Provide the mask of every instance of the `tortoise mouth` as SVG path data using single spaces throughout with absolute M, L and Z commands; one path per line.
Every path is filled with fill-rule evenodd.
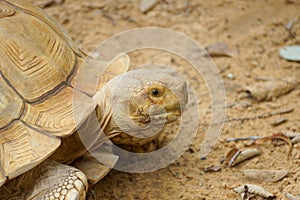
M 131 119 L 139 124 L 149 124 L 150 122 L 154 124 L 167 124 L 175 121 L 180 117 L 182 113 L 182 109 L 179 104 L 174 104 L 172 105 L 161 108 L 162 107 L 156 107 L 152 109 L 150 108 L 148 112 L 150 113 L 141 114 L 140 116 L 131 117 Z
M 164 114 L 160 114 L 152 116 L 151 120 L 159 123 L 161 122 L 162 123 L 170 123 L 176 121 L 181 115 L 181 110 L 173 110 L 175 111 L 171 111 Z

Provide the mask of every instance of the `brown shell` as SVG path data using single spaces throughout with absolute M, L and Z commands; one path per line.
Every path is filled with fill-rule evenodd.
M 31 169 L 49 157 L 61 144 L 61 138 L 66 137 L 75 132 L 76 125 L 73 115 L 78 116 L 82 122 L 90 113 L 95 106 L 91 98 L 83 93 L 75 90 L 70 85 L 76 75 L 79 64 L 84 59 L 85 55 L 79 50 L 66 33 L 58 24 L 38 8 L 30 4 L 23 0 L 0 0 L 0 186 L 7 179 L 13 178 Z M 84 104 L 74 105 L 73 100 L 74 95 Z

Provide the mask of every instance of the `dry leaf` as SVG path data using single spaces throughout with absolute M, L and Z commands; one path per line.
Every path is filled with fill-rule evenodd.
M 284 132 L 283 134 L 289 138 L 291 139 L 291 143 L 294 144 L 299 143 L 300 141 L 300 133 L 294 132 Z
M 275 195 L 267 191 L 263 188 L 259 186 L 256 185 L 246 184 L 244 185 L 243 185 L 233 189 L 236 192 L 241 195 L 242 199 L 250 199 L 255 196 L 260 196 L 266 198 L 275 198 Z
M 250 158 L 254 157 L 261 154 L 261 151 L 258 149 L 254 148 L 251 148 L 243 150 L 232 164 L 232 166 L 234 166 L 244 161 L 249 159 Z
M 283 134 L 291 139 L 293 139 L 295 137 L 300 137 L 300 133 L 296 132 L 283 132 Z
M 235 148 L 231 150 L 230 150 L 226 156 L 224 164 L 228 166 L 228 167 L 232 167 L 248 159 L 256 156 L 261 154 L 261 151 L 259 149 L 253 148 L 249 148 L 242 151 Z
M 296 196 L 293 195 L 289 193 L 286 193 L 285 195 L 288 200 L 300 200 L 300 195 Z
M 234 56 L 235 53 L 231 51 L 226 43 L 222 42 L 219 42 L 212 44 L 206 47 L 205 50 L 207 51 L 208 55 L 213 56 L 226 56 L 230 57 Z
M 283 123 L 289 121 L 285 118 L 279 118 L 275 120 L 270 124 L 273 126 L 277 126 Z
M 231 167 L 232 164 L 236 158 L 241 152 L 239 149 L 235 148 L 232 149 L 227 153 L 224 163 L 226 166 Z
M 300 136 L 298 136 L 294 137 L 291 141 L 293 145 L 294 144 L 300 143 Z
M 252 86 L 246 87 L 244 91 L 248 94 L 248 96 L 253 98 L 259 101 L 267 101 L 274 100 L 281 96 L 286 94 L 294 90 L 297 85 L 298 84 L 296 79 L 294 78 L 288 77 L 290 78 L 282 79 L 273 79 L 268 81 L 262 82 L 256 83 L 258 84 L 253 84 Z
M 148 11 L 154 7 L 158 1 L 159 0 L 141 0 L 140 3 L 140 11 L 144 13 Z
M 204 168 L 204 172 L 207 172 L 205 173 L 210 172 L 216 172 L 221 170 L 221 167 L 219 166 L 214 165 Z
M 243 173 L 249 180 L 259 182 L 276 182 L 280 180 L 286 176 L 289 172 L 289 170 L 243 170 Z

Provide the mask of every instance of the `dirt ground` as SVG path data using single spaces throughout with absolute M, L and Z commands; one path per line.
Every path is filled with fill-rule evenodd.
M 160 0 L 148 13 L 142 13 L 139 9 L 139 1 L 133 0 L 102 1 L 98 0 L 66 0 L 62 3 L 55 3 L 43 8 L 47 13 L 52 16 L 62 24 L 83 51 L 90 52 L 97 44 L 115 34 L 135 28 L 151 26 L 169 28 L 183 33 L 193 38 L 204 47 L 217 42 L 225 42 L 233 52 L 238 52 L 232 57 L 214 57 L 213 59 L 219 69 L 224 82 L 227 95 L 226 104 L 227 119 L 267 115 L 269 113 L 290 109 L 291 112 L 246 120 L 227 121 L 217 144 L 206 160 L 200 160 L 198 155 L 204 135 L 210 121 L 210 96 L 202 78 L 195 74 L 189 68 L 174 61 L 170 56 L 163 53 L 147 51 L 130 54 L 133 63 L 149 63 L 149 58 L 167 63 L 171 63 L 193 80 L 190 84 L 200 98 L 199 101 L 201 121 L 197 136 L 187 152 L 175 162 L 163 169 L 153 172 L 141 174 L 133 174 L 112 170 L 106 177 L 93 187 L 97 199 L 222 199 L 240 199 L 239 195 L 233 192 L 232 188 L 248 183 L 259 185 L 276 195 L 277 199 L 286 199 L 285 194 L 290 193 L 296 195 L 300 194 L 300 144 L 295 144 L 291 157 L 287 160 L 288 144 L 274 146 L 270 141 L 261 142 L 257 147 L 261 149 L 262 154 L 231 168 L 227 168 L 220 163 L 231 149 L 235 147 L 243 149 L 247 142 L 224 142 L 228 137 L 265 136 L 280 132 L 300 132 L 300 94 L 299 85 L 292 91 L 276 99 L 259 102 L 245 97 L 241 90 L 245 86 L 250 86 L 262 79 L 294 77 L 299 80 L 300 76 L 300 64 L 296 62 L 289 62 L 279 57 L 279 49 L 286 45 L 300 45 L 300 0 L 246 0 L 242 1 L 222 0 L 207 1 L 201 0 L 190 1 L 186 0 Z M 275 183 L 256 182 L 250 181 L 240 172 L 246 169 L 285 169 L 290 171 L 286 177 Z M 204 172 L 203 169 L 212 165 L 221 166 L 221 170 L 217 172 Z M 286 25 L 295 18 L 295 22 L 291 31 L 286 31 Z M 284 123 L 274 126 L 274 121 L 281 118 L 285 119 Z M 45 0 L 34 1 L 40 6 Z

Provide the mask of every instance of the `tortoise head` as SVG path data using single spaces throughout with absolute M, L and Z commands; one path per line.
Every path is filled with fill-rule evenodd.
M 113 96 L 112 100 L 117 108 L 118 113 L 116 114 L 124 118 L 129 118 L 136 124 L 143 127 L 152 123 L 153 125 L 172 122 L 178 119 L 186 105 L 187 101 L 187 83 L 173 71 L 169 69 L 140 69 L 131 71 L 121 76 L 116 84 L 116 88 L 113 92 Z
M 126 72 L 113 78 L 107 83 L 103 87 L 97 94 L 95 99 L 98 105 L 98 118 L 103 129 L 106 134 L 111 137 L 116 136 L 113 140 L 115 143 L 124 144 L 139 145 L 144 144 L 152 140 L 163 129 L 165 124 L 176 121 L 181 115 L 187 103 L 188 99 L 187 85 L 186 81 L 173 70 L 166 68 L 156 68 L 152 69 L 138 69 Z M 140 140 L 133 139 L 133 137 L 142 139 Z M 125 137 L 124 133 L 131 136 Z

